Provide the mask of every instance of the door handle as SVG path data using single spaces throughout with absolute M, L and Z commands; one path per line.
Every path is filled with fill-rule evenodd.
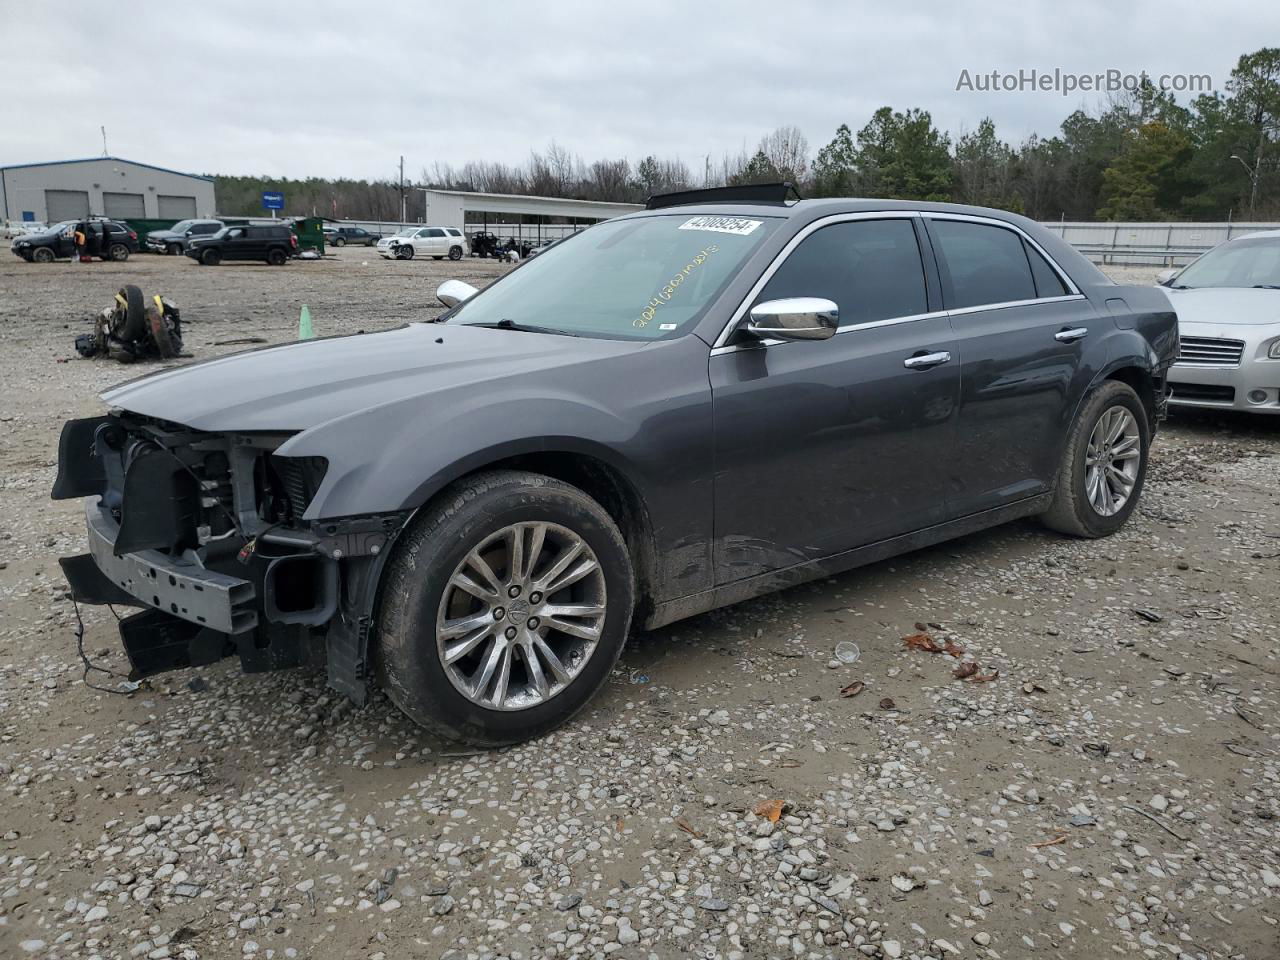
M 949 362 L 951 358 L 950 352 L 944 351 L 917 355 L 906 358 L 903 362 L 904 367 L 911 369 L 926 369 Z
M 1055 340 L 1065 343 L 1071 343 L 1083 339 L 1088 334 L 1088 329 L 1083 327 L 1069 328 L 1061 330 L 1054 335 Z

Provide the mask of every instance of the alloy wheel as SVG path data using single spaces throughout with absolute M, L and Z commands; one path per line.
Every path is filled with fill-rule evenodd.
M 1122 510 L 1130 498 L 1138 478 L 1142 455 L 1140 430 L 1132 412 L 1126 406 L 1114 406 L 1107 409 L 1098 420 L 1091 433 L 1086 452 L 1085 492 L 1091 506 L 1100 516 L 1111 516 Z
M 564 691 L 582 671 L 595 650 L 603 632 L 606 610 L 606 583 L 601 565 L 585 540 L 567 527 L 547 522 L 525 522 L 508 525 L 483 539 L 458 564 L 443 590 L 436 621 L 437 652 L 445 672 L 454 688 L 471 702 L 489 710 L 514 711 L 541 705 Z

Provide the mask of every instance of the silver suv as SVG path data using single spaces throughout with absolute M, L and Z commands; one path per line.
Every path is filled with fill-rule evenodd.
M 376 248 L 381 256 L 388 259 L 412 259 L 415 255 L 430 256 L 437 260 L 447 257 L 452 260 L 459 260 L 469 253 L 468 242 L 461 229 L 448 227 L 417 226 L 404 228 L 392 236 L 379 241 Z

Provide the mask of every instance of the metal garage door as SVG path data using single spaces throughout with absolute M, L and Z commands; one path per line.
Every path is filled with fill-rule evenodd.
M 143 195 L 139 194 L 103 192 L 103 203 L 104 215 L 113 219 L 141 219 L 145 216 Z
M 87 191 L 45 190 L 45 196 L 47 221 L 51 223 L 67 220 L 86 218 L 89 214 L 89 206 L 88 195 Z
M 158 195 L 158 215 L 160 219 L 170 219 L 179 220 L 196 218 L 196 201 L 194 197 L 182 196 L 174 196 Z

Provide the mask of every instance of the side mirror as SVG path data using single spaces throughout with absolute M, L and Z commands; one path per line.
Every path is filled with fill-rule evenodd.
M 1181 271 L 1181 268 L 1173 268 L 1161 271 L 1156 276 L 1156 285 L 1169 286 Z
M 760 303 L 751 308 L 745 330 L 752 335 L 760 339 L 799 340 L 824 340 L 833 336 L 838 327 L 839 310 L 837 304 L 824 298 L 799 297 L 774 300 Z
M 436 296 L 440 303 L 447 307 L 451 308 L 469 299 L 479 292 L 476 288 L 464 282 L 455 279 L 446 281 L 437 287 Z

